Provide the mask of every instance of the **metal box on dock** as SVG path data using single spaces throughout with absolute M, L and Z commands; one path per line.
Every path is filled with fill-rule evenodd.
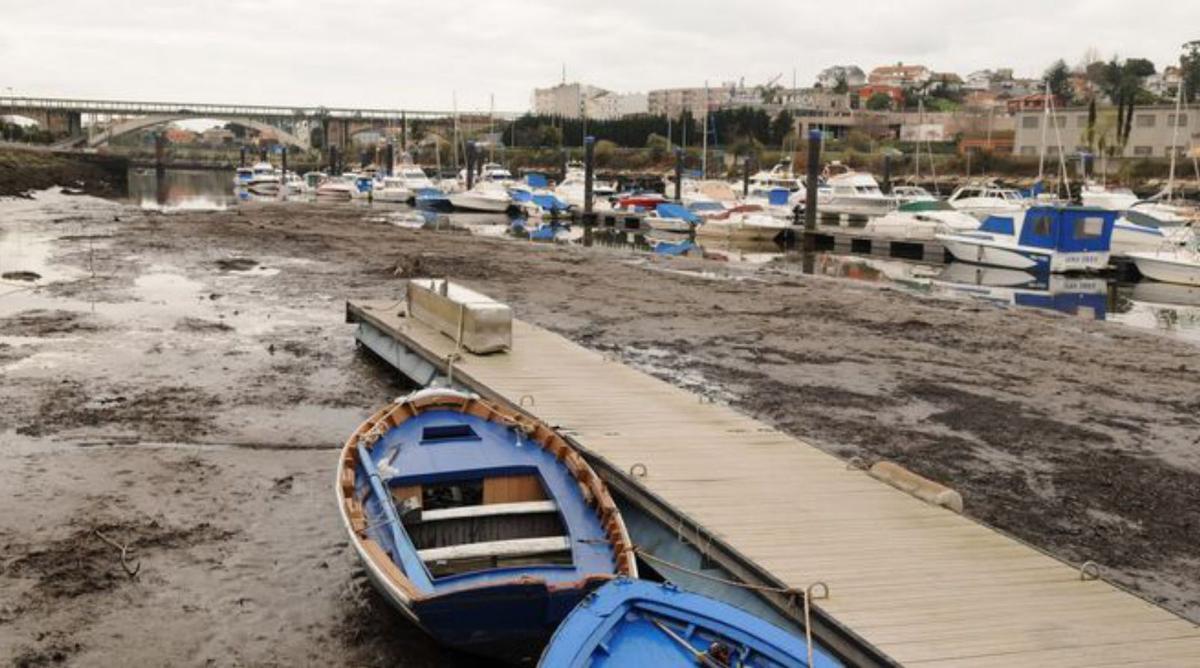
M 408 316 L 430 326 L 454 340 L 463 348 L 473 353 L 482 354 L 497 352 L 512 348 L 512 315 L 510 307 L 472 290 L 443 279 L 413 279 L 408 282 L 407 298 Z

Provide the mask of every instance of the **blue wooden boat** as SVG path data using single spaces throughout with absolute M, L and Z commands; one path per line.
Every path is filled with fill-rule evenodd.
M 682 591 L 672 585 L 620 579 L 604 586 L 586 598 L 567 618 L 553 636 L 539 663 L 540 668 L 599 668 L 623 666 L 653 666 L 657 668 L 692 667 L 725 668 L 808 668 L 808 648 L 804 640 L 734 606 L 697 594 Z M 835 668 L 843 665 L 824 648 L 813 647 L 813 667 Z
M 370 417 L 347 441 L 340 456 L 336 488 L 343 523 L 371 581 L 390 603 L 442 643 L 477 654 L 515 662 L 535 659 L 556 626 L 586 594 L 617 576 L 637 577 L 634 553 L 625 525 L 608 491 L 586 461 L 553 430 L 532 418 L 469 395 L 446 389 L 428 389 L 403 397 Z

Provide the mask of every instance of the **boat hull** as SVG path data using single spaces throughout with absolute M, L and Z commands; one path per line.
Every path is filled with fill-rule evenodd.
M 559 624 L 583 598 L 608 580 L 593 580 L 580 587 L 551 590 L 542 583 L 517 583 L 477 590 L 470 590 L 415 602 L 412 612 L 421 626 L 440 643 L 482 656 L 499 658 L 512 663 L 527 663 L 536 659 Z
M 1131 253 L 1130 257 L 1133 261 L 1142 275 L 1156 281 L 1192 286 L 1200 286 L 1200 262 L 1186 260 L 1178 257 L 1147 253 Z
M 457 209 L 473 211 L 492 212 L 498 213 L 507 211 L 511 204 L 511 200 L 476 196 L 468 192 L 451 194 L 448 199 L 452 206 Z
M 1093 271 L 1105 268 L 1109 259 L 1109 252 L 1060 252 L 1046 249 L 1000 243 L 962 236 L 940 234 L 935 236 L 957 260 L 969 263 L 1038 272 L 1064 273 L 1078 271 Z

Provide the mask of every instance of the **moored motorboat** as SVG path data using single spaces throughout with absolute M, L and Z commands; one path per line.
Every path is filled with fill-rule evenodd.
M 1156 281 L 1192 286 L 1200 286 L 1200 249 L 1197 245 L 1197 241 L 1193 238 L 1187 246 L 1165 249 L 1149 252 L 1145 251 L 1133 252 L 1127 254 L 1142 275 Z
M 818 643 L 810 648 L 804 638 L 790 633 L 735 606 L 695 593 L 683 591 L 673 585 L 618 579 L 598 589 L 573 611 L 554 634 L 539 663 L 539 668 L 611 668 L 629 666 L 726 668 L 736 666 L 746 668 L 834 668 L 844 665 Z
M 883 215 L 897 207 L 896 199 L 883 193 L 872 174 L 852 170 L 837 163 L 833 163 L 826 169 L 830 171 L 825 181 L 826 188 L 819 196 L 819 210 L 823 213 L 841 215 L 870 217 Z
M 964 185 L 955 190 L 947 200 L 952 207 L 982 220 L 990 216 L 1011 216 L 1018 215 L 1028 207 L 1031 202 L 1014 189 L 1000 187 L 989 181 L 981 183 Z
M 315 189 L 315 193 L 318 199 L 341 200 L 348 200 L 352 198 L 357 189 L 353 181 L 345 177 L 324 177 L 318 184 Z
M 403 178 L 392 176 L 386 176 L 373 188 L 372 197 L 375 201 L 388 202 L 407 202 L 413 199 L 414 193 L 405 184 Z
M 898 239 L 933 240 L 938 233 L 955 233 L 979 229 L 980 221 L 974 217 L 956 210 L 947 203 L 935 201 L 918 201 L 902 205 L 896 210 L 868 221 L 863 228 L 864 233 L 884 237 Z
M 254 194 L 263 195 L 274 195 L 279 193 L 281 185 L 281 177 L 275 168 L 267 161 L 254 164 L 249 179 L 244 182 L 247 189 Z
M 448 389 L 428 389 L 403 397 L 370 417 L 346 441 L 339 460 L 336 491 L 342 519 L 353 547 L 373 584 L 388 602 L 444 644 L 478 654 L 513 661 L 531 660 L 568 612 L 592 590 L 615 577 L 638 575 L 632 545 L 616 505 L 595 472 L 554 430 L 529 417 L 475 397 Z
M 513 205 L 513 199 L 506 186 L 499 182 L 483 181 L 473 185 L 472 189 L 450 194 L 448 198 L 451 205 L 456 209 L 472 211 L 495 212 L 503 212 Z
M 934 235 L 956 259 L 971 263 L 1041 272 L 1057 272 L 1101 270 L 1109 261 L 1112 234 L 1116 212 L 1080 207 L 1036 206 L 1026 210 L 1022 216 L 1009 217 L 993 216 L 986 219 L 978 230 L 953 233 L 941 233 Z

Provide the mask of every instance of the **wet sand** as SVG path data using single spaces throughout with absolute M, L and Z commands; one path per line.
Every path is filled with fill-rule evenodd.
M 779 261 L 760 266 L 511 241 L 390 225 L 384 212 L 347 206 L 249 204 L 234 210 L 164 214 L 82 198 L 46 195 L 36 202 L 0 202 L 0 271 L 38 274 L 0 282 L 0 600 L 0 659 L 23 665 L 206 665 L 346 664 L 391 666 L 471 665 L 471 660 L 439 649 L 379 602 L 351 558 L 331 498 L 336 444 L 370 411 L 406 389 L 393 372 L 357 351 L 343 312 L 346 298 L 399 298 L 404 277 L 448 276 L 512 304 L 519 316 L 698 392 L 714 396 L 840 456 L 894 460 L 962 491 L 969 515 L 1072 562 L 1090 559 L 1103 564 L 1105 576 L 1194 620 L 1200 620 L 1200 393 L 1200 349 L 1159 335 L 1042 311 L 1016 310 L 804 275 L 797 262 Z M 112 543 L 130 547 L 125 565 Z

